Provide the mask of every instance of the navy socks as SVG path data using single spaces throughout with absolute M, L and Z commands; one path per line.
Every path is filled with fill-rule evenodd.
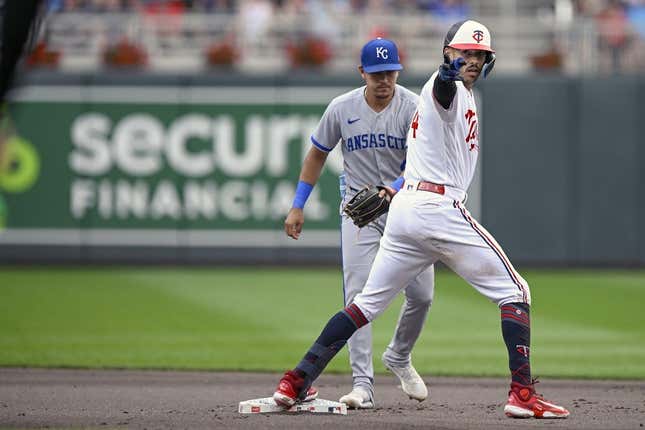
M 532 381 L 531 376 L 529 350 L 530 352 L 530 326 L 529 305 L 522 303 L 509 303 L 501 306 L 501 316 L 502 334 L 508 350 L 509 358 L 509 366 L 512 376 L 512 381 L 525 385 L 530 385 Z
M 334 315 L 328 322 L 318 338 L 297 366 L 295 370 L 305 379 L 305 384 L 303 390 L 306 390 L 311 384 L 322 372 L 329 362 L 346 343 L 356 330 L 368 323 L 367 319 L 356 305 L 350 304 L 348 307 Z

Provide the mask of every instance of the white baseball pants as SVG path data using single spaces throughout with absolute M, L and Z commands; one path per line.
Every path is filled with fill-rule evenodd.
M 354 299 L 354 303 L 361 309 L 367 319 L 371 321 L 384 311 L 399 291 L 420 273 L 437 261 L 441 261 L 490 300 L 500 306 L 506 303 L 519 302 L 530 304 L 530 293 L 528 284 L 514 268 L 498 243 L 470 214 L 460 202 L 443 195 L 404 187 L 397 193 L 390 206 L 387 225 L 365 287 Z
M 363 290 L 379 247 L 385 225 L 386 214 L 378 220 L 360 229 L 353 224 L 352 220 L 343 214 L 341 230 L 342 237 L 343 281 L 345 305 L 352 303 L 357 295 Z M 394 335 L 387 349 L 388 360 L 397 366 L 409 364 L 411 351 L 422 330 L 433 298 L 434 284 L 434 268 L 430 266 L 409 279 L 404 286 L 409 285 L 405 290 L 405 299 Z M 355 332 L 348 342 L 350 361 L 355 385 L 363 385 L 370 389 L 373 382 L 372 327 L 368 324 Z

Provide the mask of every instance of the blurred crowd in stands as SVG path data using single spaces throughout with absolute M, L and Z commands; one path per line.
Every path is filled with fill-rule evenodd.
M 129 12 L 142 10 L 176 12 L 236 13 L 248 8 L 269 10 L 274 13 L 299 11 L 324 7 L 340 12 L 386 11 L 391 12 L 426 12 L 446 18 L 470 16 L 471 10 L 470 3 L 479 3 L 472 0 L 47 0 L 49 12 Z M 575 12 L 578 16 L 590 16 L 602 13 L 605 9 L 618 8 L 627 14 L 645 7 L 645 0 L 572 0 Z M 544 7 L 545 2 L 541 1 L 534 4 Z
M 452 22 L 471 16 L 472 10 L 470 3 L 477 2 L 464 0 L 47 0 L 48 12 L 131 12 L 179 14 L 186 12 L 227 13 L 237 13 L 255 21 L 260 25 L 276 14 L 313 13 L 324 10 L 328 13 L 360 13 L 368 11 L 372 13 L 384 12 L 389 13 L 427 13 L 436 18 Z M 595 18 L 609 46 L 619 46 L 625 44 L 630 32 L 645 38 L 645 0 L 572 0 L 575 16 Z
M 624 70 L 642 70 L 645 65 L 645 0 L 574 0 L 575 11 L 578 16 L 592 18 L 595 22 L 599 37 L 599 49 L 606 55 L 601 55 L 600 70 L 606 73 Z
M 260 41 L 276 18 L 288 16 L 308 16 L 308 32 L 333 47 L 336 42 L 332 39 L 341 31 L 335 16 L 370 13 L 374 15 L 425 14 L 446 25 L 471 16 L 481 14 L 486 7 L 501 2 L 468 0 L 47 0 L 47 13 L 56 14 L 70 12 L 103 13 L 136 13 L 147 17 L 158 16 L 178 16 L 187 13 L 212 13 L 233 15 L 236 20 L 237 40 Z M 638 70 L 645 65 L 645 0 L 570 0 L 572 18 L 593 23 L 597 37 L 598 48 L 601 52 L 599 70 L 609 73 L 614 69 L 625 70 Z M 560 69 L 567 51 L 555 42 L 544 54 L 532 57 L 534 68 Z M 223 59 L 230 63 L 240 56 L 229 45 L 213 45 L 208 55 L 214 65 Z M 530 1 L 518 0 L 516 6 L 521 5 L 530 14 L 530 6 L 537 8 L 551 8 L 555 14 L 556 1 Z M 330 57 L 330 53 L 320 53 L 325 59 Z M 499 11 L 489 11 L 494 16 Z M 311 48 L 304 46 L 305 52 Z
M 339 12 L 361 12 L 367 10 L 376 11 L 380 10 L 395 11 L 424 11 L 439 15 L 452 16 L 467 16 L 470 11 L 467 1 L 462 0 L 297 0 L 48 0 L 49 10 L 53 12 L 73 11 L 94 12 L 111 12 L 144 10 L 209 12 L 216 13 L 235 13 L 247 8 L 268 9 L 273 13 L 298 11 L 303 9 L 318 8 L 324 6 Z

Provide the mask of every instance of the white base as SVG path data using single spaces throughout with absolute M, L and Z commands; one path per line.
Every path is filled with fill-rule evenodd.
M 347 405 L 341 403 L 328 400 L 318 399 L 304 403 L 299 403 L 287 409 L 277 405 L 272 397 L 266 397 L 239 402 L 238 412 L 242 414 L 267 413 L 284 412 L 289 412 L 294 413 L 301 412 L 322 413 L 347 415 Z

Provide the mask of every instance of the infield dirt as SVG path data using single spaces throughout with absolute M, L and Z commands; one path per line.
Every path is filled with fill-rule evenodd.
M 64 428 L 203 429 L 223 428 L 272 429 L 304 428 L 383 429 L 387 428 L 466 429 L 534 428 L 565 429 L 637 429 L 645 427 L 645 381 L 608 381 L 546 380 L 536 387 L 550 399 L 568 407 L 572 415 L 566 420 L 515 420 L 504 417 L 502 411 L 508 389 L 506 379 L 425 377 L 429 385 L 430 397 L 420 404 L 405 397 L 398 387 L 394 376 L 382 375 L 376 377 L 377 408 L 373 410 L 350 411 L 347 416 L 300 414 L 272 414 L 240 415 L 236 409 L 239 401 L 271 395 L 280 376 L 276 374 L 162 371 L 38 369 L 0 368 L 0 428 Z M 346 375 L 322 375 L 317 384 L 321 398 L 336 400 L 350 389 L 350 377 Z

